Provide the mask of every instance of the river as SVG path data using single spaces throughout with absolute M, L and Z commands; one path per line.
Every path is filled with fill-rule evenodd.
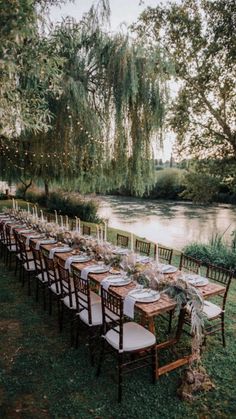
M 181 250 L 187 244 L 191 242 L 207 242 L 215 233 L 224 234 L 224 238 L 229 241 L 231 232 L 236 229 L 236 206 L 225 204 L 216 204 L 208 206 L 195 205 L 190 202 L 163 201 L 147 200 L 127 197 L 109 196 L 99 197 L 101 203 L 99 211 L 99 216 L 109 219 L 109 226 L 129 232 L 133 233 L 148 240 L 161 243 L 168 246 Z

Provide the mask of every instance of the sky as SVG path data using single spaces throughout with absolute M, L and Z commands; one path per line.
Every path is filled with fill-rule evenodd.
M 110 30 L 113 32 L 117 31 L 122 28 L 123 24 L 129 25 L 136 21 L 143 10 L 145 10 L 148 6 L 153 7 L 162 4 L 162 5 L 167 4 L 167 0 L 110 0 L 111 15 L 110 20 Z M 59 22 L 64 18 L 68 16 L 71 16 L 77 20 L 80 20 L 84 13 L 88 12 L 89 9 L 94 2 L 94 0 L 74 0 L 74 2 L 68 2 L 60 7 L 56 6 L 51 7 L 50 16 L 51 19 L 54 23 Z M 169 134 L 167 138 L 164 143 L 164 150 L 158 152 L 157 158 L 161 158 L 165 160 L 169 159 L 171 154 L 172 149 L 172 145 L 174 141 L 173 135 Z M 175 1 L 178 2 L 179 0 Z

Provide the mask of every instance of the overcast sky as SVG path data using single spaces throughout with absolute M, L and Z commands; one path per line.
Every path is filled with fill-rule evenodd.
M 159 0 L 110 0 L 111 16 L 111 30 L 113 31 L 118 30 L 119 26 L 123 23 L 130 24 L 137 20 L 138 17 L 143 10 L 149 6 L 154 7 L 162 2 Z M 92 4 L 97 2 L 93 0 L 74 0 L 74 3 L 68 2 L 60 7 L 51 7 L 51 17 L 53 21 L 59 21 L 63 18 L 67 16 L 73 16 L 76 20 L 81 18 L 84 13 L 88 11 Z M 166 0 L 162 1 L 163 4 L 168 2 Z
M 118 31 L 120 26 L 125 23 L 125 24 L 129 25 L 137 20 L 138 16 L 149 6 L 154 7 L 161 4 L 167 4 L 168 0 L 110 0 L 111 16 L 110 20 L 111 26 L 111 31 Z M 83 14 L 87 12 L 93 3 L 97 4 L 97 0 L 74 0 L 74 2 L 68 2 L 60 7 L 51 7 L 50 17 L 53 22 L 57 22 L 61 21 L 64 17 L 70 16 L 74 17 L 76 20 L 80 20 Z M 158 154 L 158 158 L 162 158 L 165 160 L 170 158 L 174 138 L 171 134 L 164 144 L 164 149 L 163 153 Z M 179 2 L 181 0 L 175 0 L 175 2 Z M 173 0 L 170 2 L 174 2 Z

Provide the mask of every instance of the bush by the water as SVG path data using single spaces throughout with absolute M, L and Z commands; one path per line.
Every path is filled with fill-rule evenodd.
M 97 214 L 99 204 L 97 200 L 85 198 L 78 194 L 74 193 L 65 192 L 61 190 L 57 190 L 49 194 L 48 198 L 42 189 L 35 187 L 28 189 L 25 195 L 26 200 L 33 203 L 37 203 L 41 206 L 45 207 L 49 212 L 54 212 L 54 210 L 63 215 L 67 215 L 70 217 L 78 216 L 81 220 L 95 223 L 99 221 L 99 218 Z M 22 198 L 22 191 L 18 187 L 16 195 L 18 198 Z
M 185 171 L 180 169 L 172 168 L 160 170 L 156 171 L 156 181 L 155 185 L 150 193 L 149 197 L 153 198 L 168 199 L 179 199 L 179 195 L 184 189 L 184 183 Z
M 236 273 L 236 259 L 235 236 L 235 232 L 234 232 L 231 246 L 225 243 L 221 236 L 217 235 L 212 238 L 208 244 L 194 243 L 187 245 L 184 249 L 184 253 L 195 258 L 201 260 L 205 264 L 213 264 L 228 269 L 232 270 Z

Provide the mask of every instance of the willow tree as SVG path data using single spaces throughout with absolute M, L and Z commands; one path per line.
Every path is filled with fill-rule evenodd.
M 58 95 L 45 94 L 50 114 L 52 116 L 51 127 L 47 132 L 43 131 L 34 135 L 25 131 L 21 136 L 20 141 L 30 158 L 30 165 L 35 176 L 47 182 L 54 180 L 65 181 L 69 180 L 82 191 L 106 191 L 126 187 L 132 194 L 141 195 L 152 185 L 154 175 L 153 158 L 153 142 L 159 140 L 164 121 L 165 105 L 167 98 L 165 81 L 168 76 L 168 68 L 165 57 L 158 45 L 147 48 L 143 43 L 120 34 L 112 36 L 102 31 L 99 23 L 101 15 L 98 10 L 92 8 L 79 24 L 71 20 L 66 20 L 49 34 L 47 41 L 61 61 L 60 70 L 62 74 L 61 91 Z M 108 12 L 107 3 L 103 1 L 102 10 Z

